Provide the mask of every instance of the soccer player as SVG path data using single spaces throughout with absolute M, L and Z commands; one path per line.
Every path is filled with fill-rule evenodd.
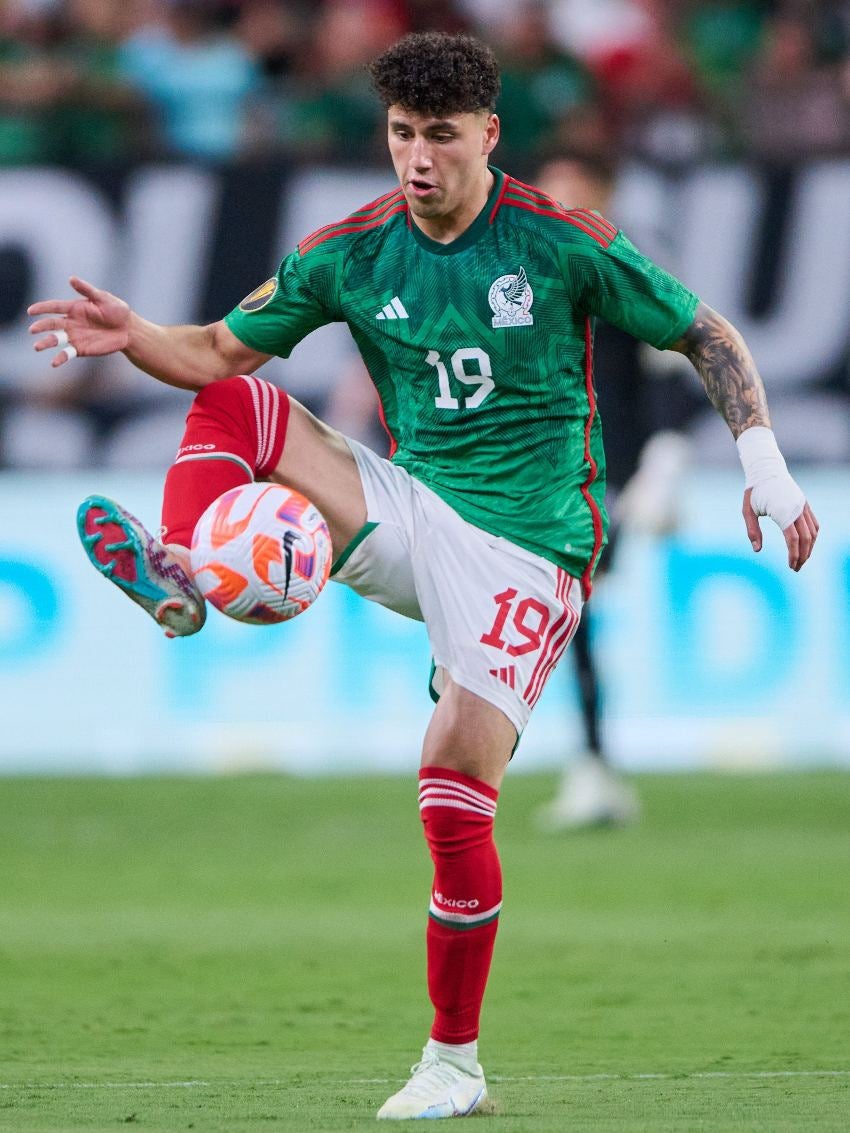
M 433 651 L 436 706 L 424 738 L 418 795 L 424 833 L 435 866 L 427 932 L 427 983 L 435 1011 L 431 1034 L 407 1084 L 379 1109 L 380 1119 L 437 1118 L 470 1114 L 487 1095 L 477 1051 L 479 1018 L 501 906 L 503 883 L 492 831 L 502 777 L 535 702 L 574 632 L 605 537 L 604 462 L 591 368 L 592 318 L 598 314 L 648 342 L 687 353 L 736 439 L 745 470 L 744 519 L 752 546 L 762 546 L 757 515 L 770 515 L 784 531 L 790 569 L 799 570 L 811 554 L 818 528 L 810 507 L 786 468 L 771 431 L 763 386 L 746 346 L 732 326 L 642 255 L 608 222 L 594 213 L 569 210 L 488 164 L 499 137 L 497 65 L 488 47 L 469 37 L 422 32 L 400 40 L 372 64 L 372 80 L 387 110 L 389 148 L 400 188 L 304 238 L 273 275 L 220 321 L 206 326 L 159 326 L 146 321 L 115 296 L 73 277 L 78 298 L 34 303 L 36 350 L 60 347 L 52 363 L 120 351 L 155 378 L 196 392 L 176 461 L 167 475 L 160 539 L 112 501 L 93 496 L 79 509 L 80 530 L 92 562 L 172 635 L 198 631 L 205 615 L 185 555 L 194 525 L 204 508 L 223 491 L 257 477 L 285 483 L 313 499 L 328 521 L 335 552 L 335 578 L 375 601 L 424 621 Z M 253 373 L 272 355 L 285 356 L 312 329 L 331 321 L 347 322 L 379 392 L 391 444 L 389 461 L 344 438 Z

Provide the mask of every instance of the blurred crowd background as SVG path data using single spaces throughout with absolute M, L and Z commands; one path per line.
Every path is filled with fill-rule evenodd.
M 850 156 L 850 0 L 343 0 L 7 0 L 0 4 L 0 171 L 66 167 L 91 179 L 144 163 L 176 162 L 208 169 L 246 170 L 245 193 L 255 171 L 318 167 L 387 168 L 384 114 L 370 90 L 364 65 L 405 31 L 431 29 L 476 32 L 494 47 L 504 72 L 499 110 L 504 130 L 496 164 L 528 180 L 558 154 L 579 155 L 607 175 L 627 162 L 647 163 L 673 177 L 697 163 L 745 161 L 773 169 L 801 161 Z M 181 429 L 170 424 L 179 406 L 161 390 L 141 393 L 119 364 L 77 362 L 52 372 L 43 356 L 39 382 L 0 360 L 0 466 L 72 468 L 95 463 L 156 467 L 172 450 Z M 0 319 L 8 328 L 35 294 L 18 249 L 0 249 Z M 353 431 L 369 412 L 368 396 L 356 376 L 333 392 L 329 381 L 311 406 Z M 220 318 L 261 276 L 196 317 Z M 270 231 L 265 261 L 271 269 L 287 250 Z M 167 401 L 161 421 L 150 413 L 157 396 Z M 149 417 L 147 429 L 139 426 L 137 398 Z
M 241 160 L 279 153 L 315 159 L 358 160 L 383 153 L 383 121 L 364 74 L 364 64 L 405 31 L 434 28 L 475 32 L 493 45 L 503 66 L 503 162 L 527 168 L 554 147 L 625 151 L 665 162 L 742 154 L 767 158 L 850 152 L 850 2 L 841 0 L 491 0 L 6 0 L 0 10 L 0 163 L 103 162 L 127 157 L 172 155 L 213 160 Z

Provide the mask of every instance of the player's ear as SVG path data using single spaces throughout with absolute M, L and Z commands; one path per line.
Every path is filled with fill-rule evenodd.
M 500 137 L 500 122 L 498 116 L 494 113 L 488 113 L 485 121 L 482 145 L 482 154 L 489 155 L 495 147 Z

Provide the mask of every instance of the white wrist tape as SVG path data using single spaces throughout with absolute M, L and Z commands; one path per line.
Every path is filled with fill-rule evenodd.
M 769 428 L 761 426 L 753 426 L 741 433 L 736 441 L 740 459 L 745 473 L 745 485 L 748 489 L 763 479 L 788 471 L 786 465 L 777 444 L 773 431 Z
M 754 426 L 741 433 L 736 442 L 745 476 L 745 486 L 752 489 L 751 503 L 756 514 L 770 516 L 783 531 L 799 517 L 805 506 L 805 496 L 788 472 L 786 464 L 778 447 L 772 430 L 762 426 Z

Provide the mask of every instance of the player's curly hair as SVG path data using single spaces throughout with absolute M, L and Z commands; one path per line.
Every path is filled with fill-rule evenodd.
M 429 31 L 409 34 L 399 40 L 368 66 L 374 88 L 386 108 L 396 104 L 409 112 L 438 117 L 483 110 L 494 111 L 501 85 L 498 65 L 492 51 L 487 45 L 469 35 Z

